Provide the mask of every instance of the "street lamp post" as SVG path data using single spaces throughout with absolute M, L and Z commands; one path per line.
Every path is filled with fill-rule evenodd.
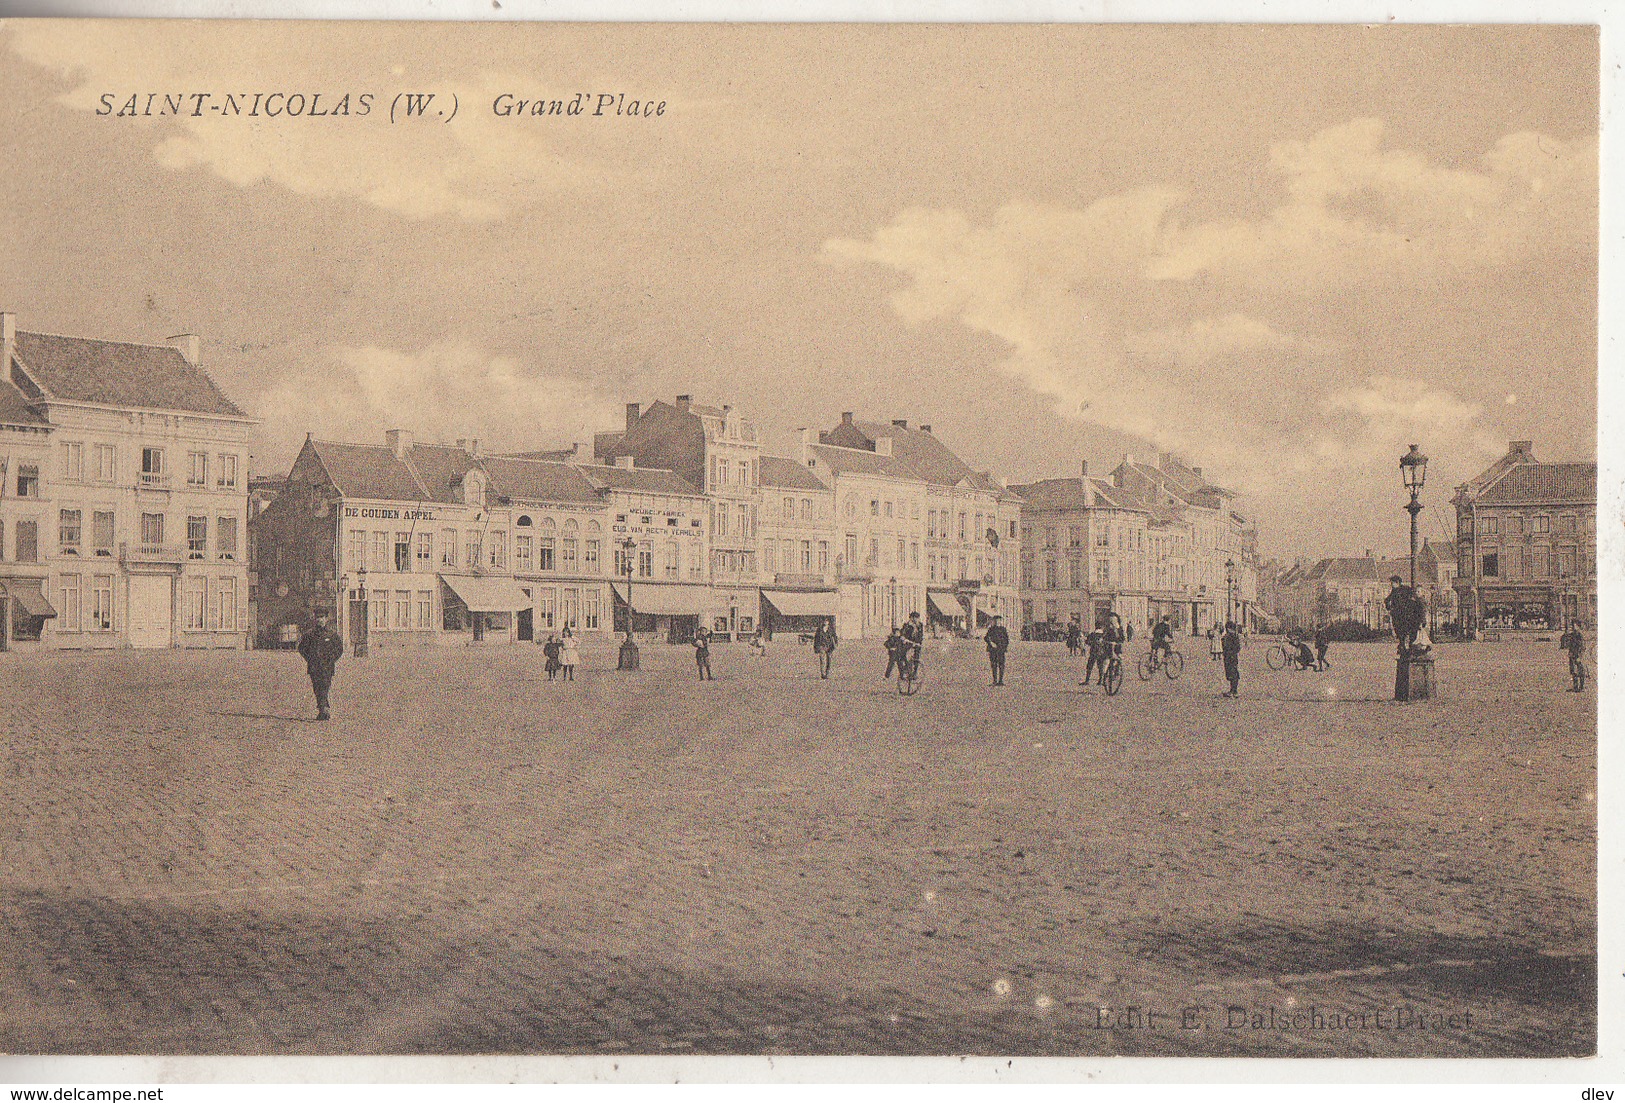
M 637 543 L 629 536 L 618 545 L 622 551 L 627 584 L 626 597 L 627 610 L 626 635 L 619 651 L 618 670 L 627 671 L 638 670 L 640 661 L 639 650 L 634 638 L 634 607 L 632 602 L 633 566 Z
M 1227 598 L 1227 614 L 1226 619 L 1227 623 L 1233 623 L 1235 619 L 1234 596 L 1234 572 L 1235 564 L 1233 558 L 1227 558 L 1226 564 Z
M 888 601 L 891 626 L 894 631 L 898 626 L 897 593 L 897 580 L 894 576 L 889 579 L 888 594 Z
M 365 657 L 368 652 L 368 639 L 370 632 L 370 607 L 366 587 L 367 569 L 363 564 L 357 571 L 359 600 L 361 612 L 361 623 L 358 630 L 352 623 L 352 632 L 354 636 L 353 652 L 355 657 Z
M 1413 443 L 1399 461 L 1402 484 L 1409 494 L 1409 502 L 1403 507 L 1409 515 L 1409 578 L 1410 608 L 1404 611 L 1406 616 L 1417 618 L 1419 626 L 1426 613 L 1421 609 L 1416 589 L 1416 563 L 1418 548 L 1418 516 L 1423 508 L 1419 501 L 1419 494 L 1424 487 L 1428 457 Z M 1395 700 L 1426 699 L 1432 697 L 1433 661 L 1430 655 L 1416 655 L 1409 653 L 1401 638 L 1396 661 Z M 1397 607 L 1389 612 L 1391 619 L 1396 619 Z M 1396 636 L 1401 636 L 1401 625 L 1395 624 Z M 1410 634 L 1414 638 L 1414 628 Z

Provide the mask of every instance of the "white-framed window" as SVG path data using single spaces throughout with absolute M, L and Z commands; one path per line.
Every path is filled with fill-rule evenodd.
M 354 570 L 366 567 L 366 531 L 352 529 L 347 532 L 347 556 L 349 569 Z
M 232 561 L 237 559 L 238 552 L 237 539 L 237 518 L 233 516 L 217 516 L 216 521 L 216 553 L 219 560 Z
M 90 616 L 87 626 L 92 631 L 110 631 L 113 626 L 112 575 L 103 575 L 93 576 L 91 589 Z
M 60 446 L 61 464 L 61 477 L 65 482 L 82 482 L 84 478 L 84 446 L 82 442 L 62 442 Z
M 216 455 L 217 465 L 217 488 L 226 489 L 235 488 L 238 484 L 238 455 L 229 453 L 222 453 Z
M 411 532 L 396 532 L 394 538 L 394 553 L 393 566 L 396 572 L 409 572 L 412 568 Z
M 507 563 L 506 530 L 494 530 L 490 533 L 489 564 L 492 569 L 506 569 Z
M 59 514 L 59 540 L 60 550 L 63 555 L 79 556 L 82 539 L 82 512 L 78 509 L 60 509 Z
M 209 619 L 209 630 L 233 632 L 237 629 L 237 579 L 230 577 L 225 577 L 214 580 Z
M 143 545 L 151 547 L 163 545 L 165 532 L 163 513 L 142 513 L 141 518 L 141 541 Z
M 590 574 L 600 574 L 600 540 L 588 538 L 585 543 L 584 572 Z
M 441 531 L 441 566 L 451 568 L 455 568 L 457 564 L 457 530 L 448 528 Z
M 21 498 L 38 498 L 41 494 L 41 485 L 38 464 L 19 463 L 17 471 L 17 496 Z
M 433 555 L 433 535 L 429 532 L 420 532 L 415 534 L 415 567 L 418 572 L 427 572 L 430 568 Z
M 535 619 L 535 626 L 550 629 L 556 627 L 557 611 L 556 603 L 557 599 L 556 589 L 550 587 L 539 587 L 536 592 Z
M 675 541 L 671 541 L 666 544 L 665 553 L 664 578 L 676 581 L 680 575 L 680 554 L 678 545 Z
M 471 531 L 467 534 L 465 552 L 466 550 L 465 562 L 468 570 L 477 570 L 482 564 L 483 539 L 481 533 L 477 531 Z
M 411 591 L 397 589 L 394 593 L 394 603 L 392 625 L 394 629 L 408 629 L 411 625 L 412 597 Z
M 60 589 L 61 603 L 58 627 L 61 631 L 76 632 L 82 629 L 82 577 L 78 574 L 63 574 L 60 578 Z
M 369 630 L 387 630 L 388 624 L 388 604 L 389 590 L 370 590 L 368 594 L 369 622 Z
M 432 592 L 427 590 L 418 590 L 416 594 L 412 628 L 417 629 L 426 629 L 432 626 Z
M 93 516 L 93 529 L 92 536 L 96 557 L 112 557 L 116 538 L 115 525 L 115 515 L 113 511 L 94 511 Z
M 116 450 L 113 444 L 96 444 L 95 449 L 95 471 L 96 479 L 101 482 L 112 482 L 116 480 Z
M 654 574 L 653 563 L 653 550 L 647 545 L 639 545 L 637 561 L 637 575 L 641 578 L 652 578 Z
M 529 572 L 533 570 L 534 563 L 533 538 L 528 532 L 515 535 L 515 570 L 522 572 Z
M 207 482 L 207 453 L 194 451 L 187 454 L 187 485 L 195 487 L 205 486 Z
M 207 548 L 207 518 L 203 516 L 189 516 L 187 520 L 187 559 L 205 559 Z
M 600 596 L 597 590 L 593 589 L 586 592 L 583 596 L 583 627 L 587 629 L 598 629 L 600 625 Z
M 370 534 L 370 546 L 371 552 L 367 566 L 370 571 L 388 571 L 390 563 L 389 553 L 390 533 L 383 531 L 375 531 Z
M 201 631 L 206 629 L 206 598 L 207 594 L 206 581 L 203 576 L 190 576 L 185 581 L 182 596 L 182 626 L 185 631 Z

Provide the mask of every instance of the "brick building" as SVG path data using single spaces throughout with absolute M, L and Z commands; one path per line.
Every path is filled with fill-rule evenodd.
M 7 589 L 4 641 L 57 649 L 243 647 L 248 633 L 247 506 L 248 433 L 255 422 L 226 397 L 201 366 L 201 342 L 194 334 L 179 335 L 167 345 L 136 344 L 20 331 L 10 313 L 1 314 L 0 471 L 0 584 Z
M 1593 462 L 1543 463 L 1535 458 L 1531 441 L 1511 441 L 1507 454 L 1475 479 L 1458 487 L 1452 501 L 1457 513 L 1457 574 L 1454 582 L 1464 624 L 1472 630 L 1551 630 L 1577 623 L 1594 627 L 1597 615 L 1596 530 L 1597 464 Z

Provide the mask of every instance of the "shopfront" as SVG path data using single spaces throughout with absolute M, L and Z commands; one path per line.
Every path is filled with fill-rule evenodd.
M 639 636 L 662 638 L 673 643 L 682 643 L 692 639 L 703 617 L 709 617 L 714 598 L 709 587 L 695 584 L 648 582 L 633 581 L 628 601 L 628 584 L 623 581 L 612 583 L 615 605 L 615 627 L 617 632 L 625 632 L 630 613 L 634 632 Z
M 837 595 L 833 588 L 826 590 L 808 591 L 776 590 L 762 589 L 761 596 L 760 622 L 768 639 L 778 632 L 805 634 L 813 633 L 824 620 L 836 617 Z
M 44 579 L 39 577 L 0 576 L 0 651 L 34 648 L 41 642 L 46 621 L 57 616 L 57 611 L 46 598 L 44 592 Z
M 519 613 L 532 609 L 532 598 L 516 583 L 508 577 L 455 575 L 441 574 L 442 628 L 445 633 L 463 635 L 472 643 L 510 642 L 517 638 Z

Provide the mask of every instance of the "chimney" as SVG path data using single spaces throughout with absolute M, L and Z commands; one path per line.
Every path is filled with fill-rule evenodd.
M 893 426 L 906 430 L 908 429 L 908 423 L 906 419 L 895 419 L 891 422 Z
M 1087 480 L 1089 473 L 1089 464 L 1087 459 L 1082 459 L 1080 465 L 1080 477 Z
M 919 430 L 929 435 L 932 431 L 932 428 L 930 424 L 922 424 L 919 426 Z
M 1366 548 L 1364 551 L 1364 556 L 1367 560 L 1373 558 L 1372 549 Z
M 201 361 L 201 340 L 199 335 L 191 333 L 184 333 L 167 338 L 168 343 L 178 351 L 187 361 L 191 366 L 198 366 Z
M 615 457 L 615 466 L 620 469 L 627 470 L 635 469 L 635 458 L 630 455 L 624 455 Z
M 15 348 L 16 334 L 16 314 L 12 312 L 0 312 L 0 347 L 0 373 L 0 382 L 10 377 L 12 360 Z
M 467 451 L 468 449 L 469 442 L 467 438 L 458 438 L 456 441 L 456 447 L 461 450 Z
M 692 399 L 692 395 L 678 395 L 676 398 L 676 408 L 681 413 L 686 413 L 690 410 Z
M 468 450 L 473 457 L 478 458 L 481 456 L 481 443 L 479 438 L 473 438 L 469 443 Z
M 399 429 L 392 429 L 385 433 L 386 443 L 390 450 L 397 459 L 404 459 L 406 454 L 413 446 L 414 440 L 413 435 L 410 431 Z
M 1122 464 L 1126 466 L 1132 466 L 1136 463 L 1132 453 L 1124 453 Z
M 1532 446 L 1533 442 L 1530 440 L 1514 440 L 1509 442 L 1509 453 L 1511 454 L 1533 458 L 1532 451 Z
M 814 433 L 812 429 L 805 427 L 798 428 L 799 440 L 798 458 L 803 466 L 809 466 L 812 459 L 811 447 L 814 442 Z
M 841 425 L 849 425 L 853 424 L 854 416 L 853 412 L 848 411 L 841 414 Z
M 1203 470 L 1200 466 L 1192 468 L 1193 473 L 1198 477 L 1203 477 Z
M 640 403 L 627 403 L 625 409 L 625 427 L 628 432 L 632 430 L 639 417 L 640 411 Z
M 877 455 L 889 456 L 893 455 L 893 445 L 892 438 L 888 437 L 882 437 L 874 442 L 875 445 L 874 450 Z
M 1159 469 L 1166 470 L 1172 468 L 1175 463 L 1175 458 L 1173 453 L 1169 452 L 1159 452 L 1157 456 L 1157 465 Z

